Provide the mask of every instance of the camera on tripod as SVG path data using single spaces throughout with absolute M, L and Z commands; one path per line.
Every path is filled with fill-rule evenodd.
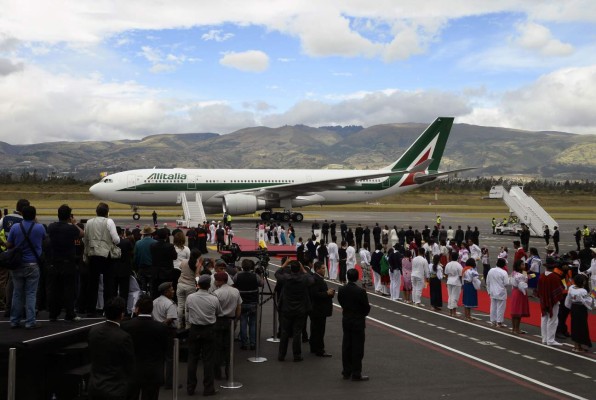
M 270 257 L 266 249 L 263 249 L 258 252 L 255 257 L 257 258 L 257 262 L 255 264 L 255 272 L 260 275 L 262 275 L 262 274 L 266 276 L 268 275 L 267 267 L 268 267 L 270 261 Z

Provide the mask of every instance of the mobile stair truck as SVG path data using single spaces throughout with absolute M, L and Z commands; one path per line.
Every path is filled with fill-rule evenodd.
M 558 226 L 556 222 L 532 197 L 527 195 L 520 186 L 511 186 L 509 191 L 502 185 L 491 187 L 489 194 L 489 199 L 502 199 L 509 208 L 511 213 L 517 216 L 519 223 L 525 223 L 529 228 L 532 236 L 543 237 L 545 226 L 549 227 L 551 234 L 554 230 L 554 226 Z M 497 233 L 503 233 L 498 231 L 497 226 Z

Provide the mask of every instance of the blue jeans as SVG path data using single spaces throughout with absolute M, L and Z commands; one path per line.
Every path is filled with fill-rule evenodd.
M 247 327 L 250 338 L 250 346 L 256 346 L 256 311 L 257 303 L 244 303 L 241 305 L 240 328 L 240 336 L 241 342 L 243 346 L 249 346 L 249 337 L 247 337 Z
M 26 317 L 25 322 L 25 327 L 30 327 L 36 324 L 36 297 L 40 275 L 40 271 L 37 264 L 28 264 L 12 271 L 13 287 L 14 285 L 11 310 L 10 322 L 12 326 L 16 326 L 21 322 L 23 306 L 25 306 Z

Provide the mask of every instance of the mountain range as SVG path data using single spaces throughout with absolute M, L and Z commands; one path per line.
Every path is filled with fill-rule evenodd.
M 16 173 L 35 170 L 41 173 L 70 174 L 79 179 L 97 179 L 100 172 L 115 172 L 128 169 L 161 167 L 208 168 L 354 168 L 370 169 L 382 167 L 397 159 L 426 127 L 426 124 L 407 123 L 377 125 L 366 128 L 355 126 L 308 127 L 304 125 L 286 126 L 277 128 L 257 127 L 246 128 L 226 135 L 210 133 L 158 134 L 134 140 L 71 142 L 67 141 L 22 145 L 16 145 L 0 142 L 0 171 Z M 596 174 L 596 135 L 582 135 L 560 132 L 538 132 L 454 123 L 441 164 L 442 169 L 479 167 L 466 176 L 522 176 L 553 179 L 592 179 Z

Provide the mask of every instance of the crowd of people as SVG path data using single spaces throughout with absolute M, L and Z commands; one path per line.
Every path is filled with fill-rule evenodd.
M 511 302 L 512 334 L 526 334 L 521 328 L 521 319 L 530 316 L 529 300 L 534 297 L 540 302 L 542 342 L 548 345 L 558 346 L 557 338 L 561 340 L 570 336 L 575 344 L 574 351 L 583 351 L 591 345 L 587 322 L 587 312 L 593 308 L 596 284 L 596 233 L 585 225 L 582 231 L 583 248 L 579 251 L 574 250 L 564 254 L 558 254 L 559 234 L 557 227 L 554 244 L 550 242 L 553 237 L 545 232 L 544 260 L 537 247 L 530 247 L 528 230 L 522 230 L 519 240 L 513 240 L 513 257 L 509 256 L 508 246 L 500 247 L 495 263 L 491 262 L 488 246 L 479 244 L 479 230 L 470 226 L 464 231 L 461 226 L 444 228 L 438 215 L 435 226 L 418 229 L 376 224 L 371 228 L 358 224 L 354 230 L 342 221 L 339 226 L 334 222 L 313 223 L 310 236 L 305 244 L 299 237 L 296 247 L 298 260 L 311 259 L 328 264 L 328 279 L 345 284 L 347 272 L 355 268 L 358 260 L 362 271 L 361 284 L 365 288 L 373 284 L 375 293 L 422 307 L 421 295 L 424 288 L 429 285 L 430 305 L 435 311 L 441 311 L 443 306 L 441 281 L 445 281 L 448 297 L 447 308 L 450 316 L 458 316 L 458 305 L 463 305 L 463 319 L 474 321 L 471 310 L 478 307 L 478 291 L 485 289 L 490 298 L 490 325 L 506 329 L 505 316 L 507 301 Z M 570 315 L 572 331 L 567 330 L 567 321 Z
M 214 380 L 229 378 L 230 337 L 238 321 L 240 349 L 256 349 L 256 319 L 260 288 L 265 284 L 261 271 L 251 259 L 244 259 L 239 269 L 234 263 L 206 258 L 208 242 L 220 248 L 230 244 L 234 235 L 230 221 L 206 223 L 186 231 L 150 225 L 122 230 L 109 217 L 109 206 L 99 202 L 95 217 L 81 224 L 66 203 L 57 209 L 58 221 L 46 226 L 36 223 L 36 209 L 25 199 L 17 201 L 16 210 L 0 219 L 0 249 L 22 248 L 22 267 L 12 270 L 0 269 L 0 289 L 4 294 L 11 328 L 38 329 L 37 311 L 47 307 L 51 323 L 63 312 L 66 321 L 80 321 L 80 316 L 97 317 L 101 311 L 109 322 L 92 329 L 89 339 L 93 367 L 89 390 L 97 398 L 136 398 L 142 393 L 153 399 L 161 386 L 172 388 L 172 342 L 180 330 L 188 332 L 189 356 L 186 392 L 193 395 L 196 389 L 198 360 L 203 360 L 203 395 L 216 394 Z M 370 310 L 366 290 L 423 308 L 422 291 L 428 284 L 432 309 L 443 310 L 442 281 L 447 285 L 449 315 L 456 317 L 459 304 L 463 305 L 463 319 L 475 321 L 471 311 L 478 306 L 478 291 L 486 290 L 490 298 L 490 324 L 507 329 L 504 318 L 506 301 L 511 301 L 513 334 L 524 334 L 520 321 L 530 315 L 529 298 L 535 296 L 540 301 L 542 343 L 558 346 L 557 340 L 570 336 L 578 353 L 591 345 L 586 315 L 594 304 L 592 295 L 596 286 L 596 239 L 587 227 L 582 231 L 583 249 L 560 255 L 547 236 L 544 262 L 537 247 L 529 247 L 528 241 L 514 240 L 512 260 L 505 245 L 500 250 L 493 264 L 487 246 L 481 246 L 479 228 L 445 227 L 438 216 L 436 224 L 419 229 L 382 225 L 349 227 L 345 222 L 315 222 L 305 243 L 291 225 L 269 224 L 264 228 L 266 241 L 273 244 L 293 243 L 296 247 L 296 260 L 287 259 L 276 273 L 276 294 L 280 323 L 278 360 L 284 362 L 291 337 L 293 361 L 302 361 L 302 342 L 307 342 L 315 356 L 332 357 L 325 349 L 325 321 L 332 313 L 332 301 L 336 295 L 343 310 L 342 375 L 356 382 L 369 379 L 362 372 L 365 318 Z M 149 342 L 146 330 L 157 350 L 150 356 L 140 350 Z M 342 284 L 336 294 L 324 278 Z M 119 368 L 108 368 L 114 361 L 117 353 Z M 566 327 L 571 314 L 571 333 Z

